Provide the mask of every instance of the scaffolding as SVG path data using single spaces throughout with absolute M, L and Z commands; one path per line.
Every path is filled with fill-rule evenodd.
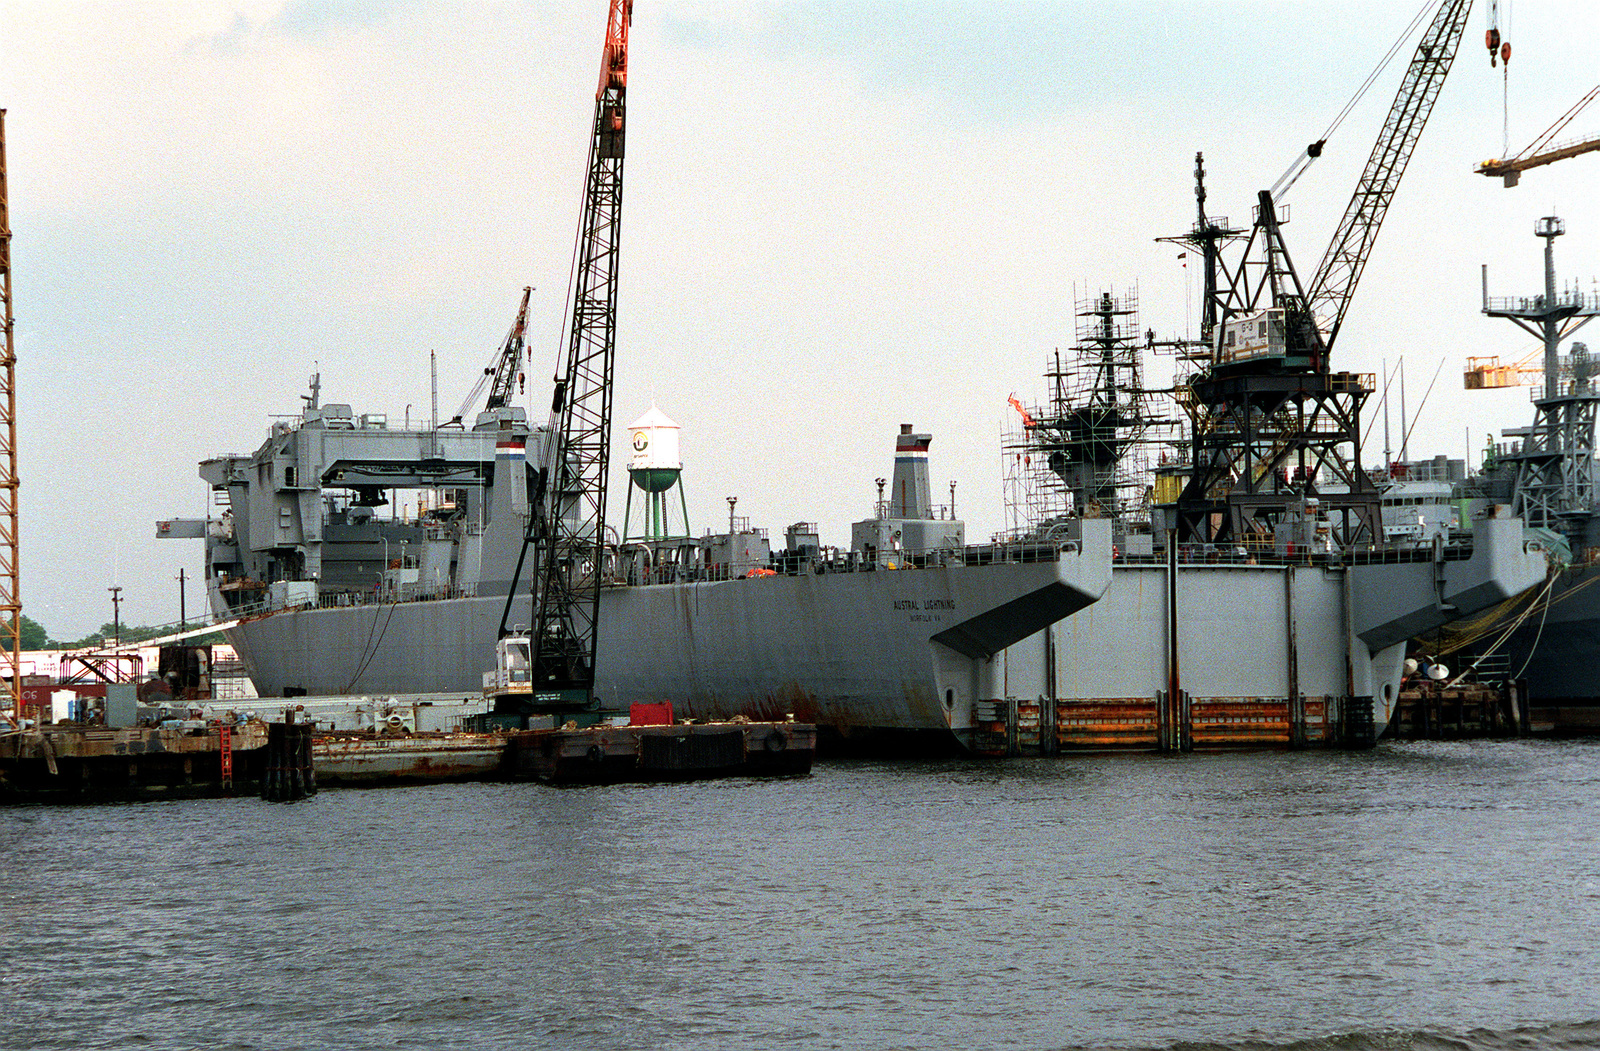
M 1045 403 L 1028 405 L 1012 397 L 1013 410 L 1002 438 L 1007 532 L 1020 537 L 1066 517 L 1105 517 L 1124 523 L 1148 522 L 1154 469 L 1159 452 L 1179 439 L 1179 423 L 1169 412 L 1165 391 L 1148 387 L 1142 354 L 1153 338 L 1140 327 L 1137 290 L 1128 290 L 1119 296 L 1106 290 L 1077 300 L 1075 346 L 1064 356 L 1058 349 L 1047 362 L 1044 374 L 1050 391 Z

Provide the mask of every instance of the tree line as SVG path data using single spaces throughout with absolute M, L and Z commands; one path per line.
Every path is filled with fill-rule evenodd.
M 45 627 L 24 614 L 21 619 L 21 649 L 25 651 L 55 649 L 98 648 L 116 644 L 118 638 L 123 645 L 134 644 L 171 633 L 171 625 L 152 626 L 123 624 L 119 627 L 111 622 L 103 623 L 98 630 L 78 639 L 53 639 Z M 184 640 L 190 644 L 202 645 L 226 641 L 221 633 L 217 632 L 210 635 Z

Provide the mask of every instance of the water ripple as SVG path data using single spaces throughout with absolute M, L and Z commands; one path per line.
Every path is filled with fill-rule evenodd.
M 1390 745 L 1365 754 L 1298 753 L 971 763 L 828 763 L 807 780 L 552 790 L 520 785 L 431 786 L 379 792 L 328 792 L 293 808 L 242 800 L 0 811 L 0 871 L 11 907 L 0 935 L 0 1047 L 9 1048 L 797 1048 L 989 1048 L 1301 1051 L 1562 1049 L 1600 1046 L 1600 839 L 1600 745 L 1520 741 Z

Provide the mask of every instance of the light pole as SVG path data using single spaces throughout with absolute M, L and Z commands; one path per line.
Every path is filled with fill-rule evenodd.
M 112 586 L 107 589 L 112 593 L 113 611 L 114 647 L 120 648 L 120 592 L 124 589 L 120 586 Z

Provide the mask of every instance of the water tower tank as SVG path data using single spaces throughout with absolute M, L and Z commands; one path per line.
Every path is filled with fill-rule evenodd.
M 653 405 L 650 410 L 628 427 L 628 434 L 631 451 L 628 467 L 630 476 L 636 486 L 647 493 L 662 493 L 671 488 L 677 480 L 682 469 L 679 447 L 679 426 Z

